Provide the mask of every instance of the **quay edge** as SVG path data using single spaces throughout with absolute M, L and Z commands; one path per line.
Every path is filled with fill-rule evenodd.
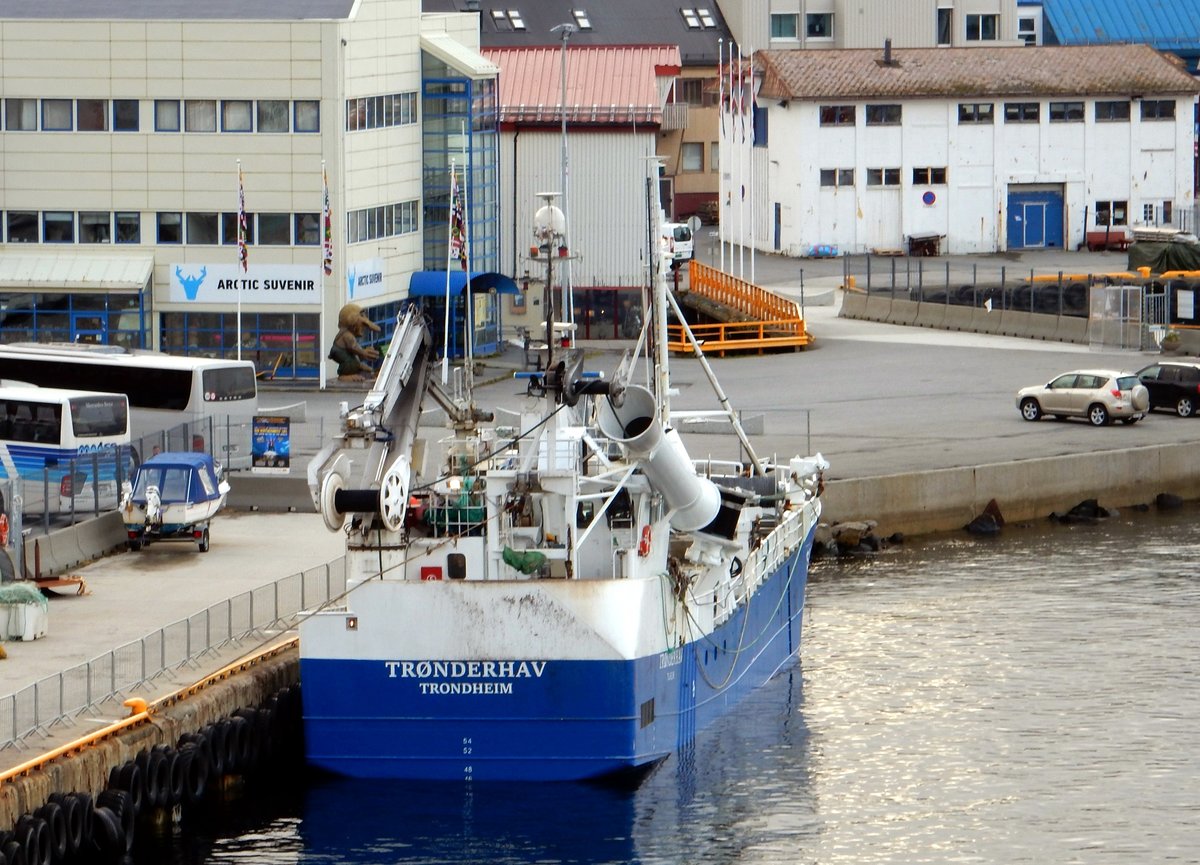
M 139 751 L 161 744 L 174 746 L 184 734 L 198 732 L 209 724 L 229 717 L 238 709 L 257 707 L 271 696 L 298 681 L 299 654 L 294 640 L 286 646 L 249 659 L 204 680 L 204 687 L 184 689 L 179 696 L 166 698 L 151 704 L 149 716 L 142 722 L 102 736 L 38 767 L 0 782 L 0 828 L 12 828 L 22 814 L 34 811 L 56 792 L 87 792 L 94 797 L 107 787 L 111 769 L 133 759 Z M 36 752 L 29 752 L 29 762 L 38 760 Z
M 1121 507 L 1152 502 L 1159 493 L 1170 493 L 1189 500 L 1200 499 L 1200 461 L 1195 458 L 1193 442 L 1110 450 L 880 476 L 828 481 L 822 498 L 824 523 L 875 520 L 882 535 L 898 532 L 911 536 L 959 530 L 982 512 L 990 500 L 996 501 L 1007 522 L 1047 518 L 1052 512 L 1068 510 L 1082 500 L 1094 498 L 1107 507 Z

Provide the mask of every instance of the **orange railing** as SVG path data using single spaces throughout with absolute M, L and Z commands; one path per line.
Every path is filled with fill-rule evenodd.
M 690 325 L 690 329 L 706 355 L 724 356 L 729 351 L 762 353 L 767 349 L 801 349 L 812 342 L 812 337 L 806 332 L 804 320 L 800 318 L 788 318 L 757 321 Z M 667 346 L 670 351 L 692 353 L 694 349 L 682 325 L 668 325 L 668 337 Z
M 799 308 L 795 302 L 760 288 L 746 281 L 694 260 L 689 263 L 689 290 L 739 312 L 755 321 L 771 319 L 779 320 L 799 318 Z
M 766 349 L 802 348 L 812 342 L 796 303 L 710 266 L 692 260 L 689 264 L 689 292 L 732 310 L 742 321 L 692 325 L 691 329 L 705 353 L 723 356 L 729 351 L 762 353 Z M 667 349 L 677 352 L 693 352 L 693 347 L 681 325 L 669 325 Z

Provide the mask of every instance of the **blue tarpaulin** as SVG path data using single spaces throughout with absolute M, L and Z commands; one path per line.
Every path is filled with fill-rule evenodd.
M 413 273 L 410 279 L 409 297 L 444 297 L 447 291 L 445 271 L 421 271 Z M 491 272 L 477 272 L 471 274 L 470 285 L 473 292 L 495 289 L 500 294 L 520 295 L 520 289 L 512 279 L 502 274 Z M 451 270 L 449 291 L 453 297 L 461 294 L 466 284 L 466 273 L 460 270 Z

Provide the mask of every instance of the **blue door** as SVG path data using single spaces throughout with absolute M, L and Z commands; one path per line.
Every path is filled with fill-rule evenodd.
M 1063 196 L 1060 191 L 1048 190 L 1033 191 L 1010 191 L 1008 199 L 1007 242 L 1008 249 L 1039 248 L 1063 248 L 1064 242 L 1063 209 Z

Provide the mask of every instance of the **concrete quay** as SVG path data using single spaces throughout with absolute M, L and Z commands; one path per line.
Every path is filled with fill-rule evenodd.
M 1200 462 L 1190 457 L 1200 442 L 1200 422 L 1158 413 L 1136 425 L 1093 428 L 1081 421 L 1027 423 L 1018 416 L 1015 390 L 1075 367 L 1137 369 L 1155 359 L 1146 352 L 1101 353 L 1078 344 L 917 328 L 840 318 L 840 269 L 826 263 L 760 258 L 758 282 L 785 294 L 800 295 L 795 269 L 819 263 L 831 273 L 804 276 L 805 295 L 829 300 L 804 309 L 817 343 L 801 353 L 715 359 L 712 364 L 735 408 L 763 428 L 754 441 L 760 456 L 822 452 L 832 462 L 825 494 L 826 520 L 875 519 L 884 535 L 896 531 L 912 534 L 960 529 L 994 497 L 1009 521 L 1039 518 L 1093 496 L 1110 507 L 1149 501 L 1160 491 L 1200 499 Z M 192 544 L 165 543 L 68 567 L 68 573 L 84 578 L 89 593 L 51 598 L 47 637 L 27 643 L 9 642 L 0 665 L 0 695 L 13 693 L 238 594 L 341 557 L 342 536 L 328 532 L 312 509 L 304 476 L 307 458 L 336 427 L 339 403 L 359 399 L 366 389 L 332 387 L 325 391 L 265 390 L 263 406 L 305 402 L 305 421 L 294 424 L 294 466 L 285 477 L 234 476 L 229 509 L 214 520 L 211 552 L 201 555 Z M 115 701 L 0 751 L 0 771 L 126 716 L 129 711 Z M 153 680 L 135 695 L 151 701 L 211 674 L 260 646 L 230 646 Z M 479 404 L 515 407 L 523 397 L 510 372 L 522 365 L 517 350 L 483 361 Z M 673 360 L 673 410 L 710 409 L 717 407 L 697 360 Z M 739 459 L 738 441 L 728 432 L 688 432 L 683 437 L 693 458 Z M 585 344 L 589 368 L 613 371 L 626 344 Z M 294 652 L 280 661 L 294 667 Z

